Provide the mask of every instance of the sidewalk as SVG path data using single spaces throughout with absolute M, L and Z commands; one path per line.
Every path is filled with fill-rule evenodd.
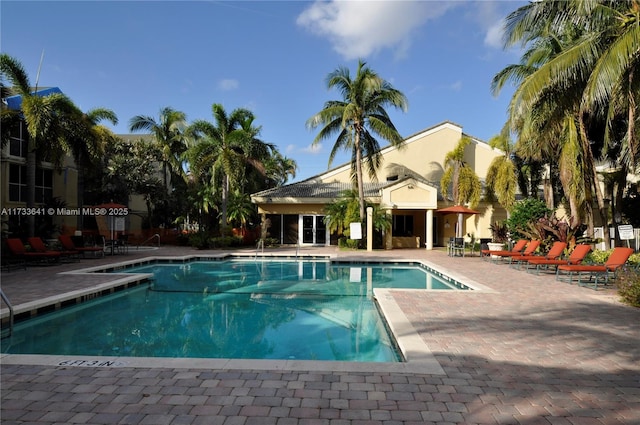
M 614 291 L 595 291 L 556 281 L 552 275 L 534 275 L 471 257 L 448 257 L 443 252 L 419 250 L 376 251 L 372 253 L 341 251 L 331 248 L 303 249 L 303 254 L 332 254 L 342 260 L 372 258 L 382 260 L 417 259 L 493 290 L 489 291 L 439 292 L 392 290 L 391 295 L 446 374 L 384 372 L 373 368 L 363 371 L 354 364 L 353 370 L 332 370 L 331 363 L 301 362 L 290 370 L 283 369 L 284 362 L 271 362 L 264 369 L 234 367 L 241 363 L 226 363 L 223 368 L 204 368 L 197 360 L 144 367 L 103 367 L 61 366 L 25 356 L 23 362 L 3 358 L 1 419 L 3 424 L 52 423 L 115 424 L 293 424 L 354 425 L 383 424 L 640 424 L 640 310 L 618 304 Z M 2 288 L 15 305 L 99 283 L 109 278 L 98 276 L 88 279 L 59 272 L 152 255 L 190 255 L 204 252 L 172 247 L 149 252 L 86 260 L 77 263 L 2 273 Z

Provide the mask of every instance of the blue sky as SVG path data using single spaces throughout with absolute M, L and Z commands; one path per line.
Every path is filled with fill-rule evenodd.
M 227 111 L 240 107 L 251 109 L 262 127 L 261 139 L 276 144 L 282 153 L 298 162 L 297 181 L 325 171 L 333 140 L 311 148 L 316 132 L 306 129 L 305 121 L 322 108 L 325 101 L 339 98 L 339 92 L 327 90 L 324 77 L 339 66 L 347 66 L 353 74 L 360 58 L 409 98 L 408 112 L 388 110 L 400 133 L 406 137 L 446 120 L 461 124 L 466 133 L 486 141 L 502 129 L 512 88 L 505 88 L 498 98 L 491 94 L 490 81 L 507 64 L 519 62 L 519 50 L 503 51 L 500 28 L 503 17 L 525 3 L 520 1 L 231 1 L 0 1 L 1 51 L 20 60 L 34 84 L 43 50 L 44 56 L 38 85 L 58 87 L 84 111 L 97 107 L 111 108 L 118 115 L 119 124 L 111 129 L 117 133 L 128 133 L 128 121 L 135 115 L 157 116 L 165 105 L 186 113 L 188 120 L 203 119 L 212 121 L 211 104 L 222 103 Z M 350 157 L 346 153 L 335 160 L 332 166 L 340 165 Z

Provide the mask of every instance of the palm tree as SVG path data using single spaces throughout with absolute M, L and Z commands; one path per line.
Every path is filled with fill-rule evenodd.
M 296 161 L 283 155 L 279 151 L 274 150 L 272 155 L 266 159 L 264 165 L 266 174 L 269 180 L 269 184 L 268 187 L 279 186 L 286 184 L 290 177 L 295 178 L 297 170 L 297 165 Z
M 467 136 L 463 136 L 454 149 L 446 154 L 445 159 L 445 167 L 443 175 L 440 180 L 442 197 L 448 198 L 449 194 L 449 187 L 452 187 L 451 197 L 456 205 L 462 205 L 468 203 L 470 208 L 474 208 L 479 204 L 481 195 L 481 184 L 479 179 L 471 167 L 468 166 L 464 160 L 464 153 L 466 146 L 471 143 L 471 139 Z
M 12 86 L 10 92 L 21 96 L 21 112 L 27 128 L 28 137 L 26 169 L 27 179 L 27 208 L 35 208 L 36 178 L 37 161 L 46 158 L 56 165 L 61 164 L 64 153 L 68 151 L 65 136 L 65 121 L 73 118 L 78 109 L 69 98 L 59 92 L 43 96 L 38 95 L 37 85 L 33 90 L 26 72 L 18 60 L 6 54 L 0 54 L 0 74 L 10 82 Z M 33 236 L 35 232 L 35 216 L 28 214 L 27 219 L 29 236 Z
M 188 126 L 185 113 L 175 110 L 170 107 L 165 107 L 161 109 L 158 121 L 154 117 L 139 115 L 130 119 L 130 131 L 134 132 L 141 131 L 147 131 L 153 134 L 155 141 L 159 146 L 162 152 L 163 180 L 166 191 L 170 194 L 170 176 L 175 175 L 184 176 L 182 154 L 187 150 L 185 131 Z
M 169 107 L 163 107 L 160 112 L 159 119 L 157 122 L 153 117 L 140 115 L 131 118 L 130 123 L 130 131 L 134 132 L 141 131 L 147 131 L 153 134 L 156 143 L 159 147 L 162 153 L 163 181 L 166 195 L 171 195 L 173 181 L 174 187 L 177 182 L 174 177 L 185 177 L 182 157 L 187 148 L 187 140 L 185 133 L 187 126 L 186 116 L 183 112 L 175 110 Z M 168 224 L 171 220 L 169 217 L 169 207 L 165 198 L 162 208 L 164 224 Z
M 546 127 L 564 126 L 564 132 L 578 157 L 581 168 L 579 189 L 584 191 L 584 205 L 592 228 L 591 198 L 595 197 L 604 230 L 605 241 L 608 241 L 608 211 L 598 179 L 596 160 L 599 154 L 607 150 L 612 142 L 611 132 L 607 130 L 603 141 L 597 141 L 590 129 L 599 127 L 598 122 L 602 122 L 609 129 L 618 128 L 620 122 L 626 122 L 627 134 L 622 159 L 626 158 L 632 169 L 637 162 L 637 111 L 638 81 L 634 76 L 640 60 L 640 6 L 636 0 L 611 2 L 602 0 L 557 2 L 546 0 L 531 3 L 516 10 L 507 18 L 506 35 L 507 45 L 534 42 L 542 37 L 554 37 L 564 43 L 563 48 L 543 64 L 520 84 L 511 102 L 511 121 L 515 122 L 546 104 L 549 97 L 553 98 L 554 111 L 546 117 Z M 573 176 L 570 181 L 577 181 Z
M 84 203 L 85 170 L 95 164 L 97 160 L 103 156 L 105 151 L 105 144 L 114 142 L 115 135 L 107 128 L 99 124 L 102 121 L 106 120 L 110 122 L 115 126 L 118 122 L 117 116 L 112 110 L 104 108 L 95 108 L 88 111 L 84 114 L 80 113 L 77 118 L 71 123 L 69 143 L 70 147 L 77 169 L 77 203 L 78 207 L 82 207 Z M 83 224 L 83 215 L 78 215 L 77 220 L 77 228 L 82 230 Z
M 515 157 L 514 146 L 506 130 L 489 140 L 489 146 L 495 149 L 500 149 L 504 154 L 494 158 L 487 171 L 486 178 L 486 186 L 492 190 L 498 201 L 509 213 L 514 206 L 516 198 L 518 175 L 518 170 L 512 158 Z
M 247 166 L 264 174 L 264 168 L 263 161 L 268 154 L 272 146 L 261 141 L 258 137 L 261 128 L 252 125 L 255 118 L 251 111 L 241 108 L 235 109 L 228 115 L 222 104 L 213 104 L 212 108 L 215 124 L 202 120 L 194 121 L 189 128 L 188 133 L 196 142 L 189 151 L 188 155 L 190 167 L 190 172 L 198 176 L 201 184 L 210 185 L 213 190 L 221 189 L 221 226 L 224 230 L 228 223 L 227 210 L 231 183 L 240 183 L 244 176 L 244 171 Z M 207 198 L 212 198 L 210 192 Z
M 329 74 L 326 80 L 328 89 L 337 88 L 343 96 L 342 100 L 326 102 L 323 109 L 307 121 L 307 126 L 311 129 L 323 126 L 313 142 L 314 145 L 337 134 L 337 138 L 329 157 L 329 167 L 340 149 L 351 151 L 351 174 L 355 179 L 358 192 L 360 222 L 365 220 L 365 206 L 363 172 L 363 161 L 367 164 L 370 177 L 374 177 L 381 161 L 380 147 L 375 135 L 390 142 L 392 146 L 401 147 L 404 141 L 384 108 L 390 106 L 406 111 L 409 104 L 405 96 L 380 77 L 360 59 L 355 77 L 352 79 L 348 68 L 340 67 Z

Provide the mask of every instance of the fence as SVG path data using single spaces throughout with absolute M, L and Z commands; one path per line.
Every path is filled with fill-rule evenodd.
M 632 248 L 636 251 L 640 251 L 640 228 L 634 228 L 634 238 L 629 240 L 623 240 L 622 243 L 625 247 L 628 242 L 628 246 Z M 603 228 L 601 227 L 594 227 L 594 238 L 598 238 L 603 239 L 604 235 Z M 610 245 L 611 247 L 615 246 L 615 242 L 616 228 L 612 227 L 609 228 L 611 240 Z M 596 244 L 596 249 L 603 250 L 606 248 L 604 242 L 600 243 Z

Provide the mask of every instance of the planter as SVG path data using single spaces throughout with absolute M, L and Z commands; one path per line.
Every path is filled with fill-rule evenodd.
M 504 244 L 502 243 L 489 242 L 487 245 L 489 250 L 492 251 L 499 251 L 504 249 Z M 496 256 L 492 256 L 492 258 L 499 258 Z

